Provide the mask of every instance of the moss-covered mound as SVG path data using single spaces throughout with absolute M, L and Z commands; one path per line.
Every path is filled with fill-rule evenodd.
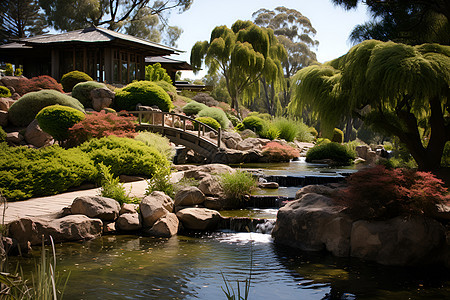
M 116 92 L 114 104 L 114 108 L 119 111 L 122 110 L 135 110 L 137 104 L 141 103 L 139 104 L 146 106 L 156 106 L 163 111 L 168 112 L 174 107 L 170 98 L 168 94 L 159 86 L 153 82 L 147 81 L 139 81 L 130 84 L 123 88 L 115 91 Z

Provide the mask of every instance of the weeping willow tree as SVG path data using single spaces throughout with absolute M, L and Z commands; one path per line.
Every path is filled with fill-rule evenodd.
M 345 55 L 322 65 L 316 65 L 305 68 L 296 73 L 293 79 L 293 100 L 289 107 L 290 111 L 299 114 L 305 105 L 309 105 L 318 116 L 325 130 L 332 128 L 346 116 L 356 116 L 383 133 L 396 136 L 408 149 L 421 170 L 435 170 L 439 168 L 445 143 L 450 140 L 450 110 L 449 106 L 450 90 L 450 47 L 436 44 L 427 44 L 412 46 L 390 42 L 382 42 L 375 40 L 369 40 L 356 45 Z
M 210 41 L 197 42 L 193 47 L 191 51 L 191 64 L 195 71 L 199 71 L 204 63 L 208 68 L 208 72 L 212 75 L 220 72 L 225 79 L 228 92 L 231 98 L 231 107 L 236 109 L 239 114 L 239 104 L 249 104 L 259 93 L 260 86 L 258 81 L 262 78 L 268 82 L 273 83 L 282 82 L 283 76 L 283 70 L 280 62 L 286 57 L 286 52 L 282 44 L 280 44 L 274 35 L 273 30 L 259 27 L 250 21 L 244 21 L 238 20 L 232 25 L 231 29 L 226 26 L 219 26 L 214 28 L 211 34 Z

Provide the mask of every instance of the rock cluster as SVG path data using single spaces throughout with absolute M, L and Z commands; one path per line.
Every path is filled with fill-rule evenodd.
M 349 256 L 377 262 L 381 264 L 406 266 L 407 265 L 446 264 L 450 268 L 450 243 L 448 239 L 449 233 L 441 223 L 425 216 L 399 216 L 385 221 L 372 221 L 351 219 L 329 196 L 332 191 L 331 187 L 315 186 L 306 186 L 297 193 L 297 199 L 289 203 L 279 210 L 276 223 L 272 233 L 275 242 L 308 251 L 320 251 L 327 250 L 336 256 L 343 257 Z

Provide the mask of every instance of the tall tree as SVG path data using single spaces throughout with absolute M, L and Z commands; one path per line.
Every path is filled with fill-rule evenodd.
M 56 29 L 64 31 L 74 30 L 91 26 L 107 26 L 108 29 L 133 33 L 140 37 L 158 39 L 159 34 L 155 31 L 168 30 L 170 35 L 175 36 L 172 28 L 167 26 L 166 13 L 174 10 L 182 12 L 190 8 L 193 0 L 132 0 L 128 1 L 114 0 L 39 0 L 40 5 L 45 11 L 48 23 Z M 152 16 L 158 16 L 158 22 L 152 17 Z M 147 30 L 145 26 L 151 27 Z
M 364 1 L 372 15 L 373 20 L 355 27 L 350 36 L 350 40 L 357 43 L 367 39 L 376 39 L 384 41 L 390 40 L 414 45 L 418 44 L 435 42 L 442 44 L 450 45 L 450 1 L 444 0 L 393 0 L 375 1 Z M 332 0 L 333 3 L 343 6 L 347 9 L 353 8 L 363 1 L 355 0 Z
M 258 94 L 259 90 L 259 81 L 262 76 L 269 82 L 273 83 L 283 77 L 281 62 L 286 56 L 286 52 L 282 44 L 280 44 L 271 29 L 262 28 L 249 21 L 243 21 L 239 20 L 234 23 L 230 29 L 226 26 L 219 26 L 214 28 L 211 34 L 210 41 L 197 42 L 193 47 L 191 51 L 191 63 L 195 71 L 200 70 L 204 62 L 208 67 L 208 73 L 213 74 L 219 72 L 224 76 L 226 83 L 227 89 L 231 98 L 231 107 L 236 109 L 239 114 L 239 103 L 248 104 L 254 96 Z
M 266 106 L 269 113 L 274 115 L 277 104 L 282 107 L 286 107 L 290 100 L 290 77 L 302 68 L 308 66 L 316 61 L 316 54 L 312 49 L 318 46 L 318 41 L 314 39 L 316 32 L 309 19 L 296 10 L 280 6 L 273 10 L 261 9 L 253 13 L 254 23 L 260 26 L 272 29 L 278 40 L 285 48 L 287 52 L 287 57 L 282 63 L 286 80 L 278 86 L 269 85 L 266 80 L 262 77 L 262 84 Z M 277 96 L 281 88 L 282 93 L 281 98 Z M 277 102 L 281 99 L 281 103 Z
M 37 0 L 2 0 L 0 3 L 0 42 L 5 43 L 12 39 L 22 38 L 43 33 L 45 28 L 45 20 L 43 16 L 39 11 L 40 8 Z
M 332 128 L 339 122 L 342 116 L 353 114 L 387 134 L 396 136 L 408 149 L 421 170 L 435 170 L 439 168 L 445 143 L 450 140 L 450 47 L 436 44 L 425 44 L 416 46 L 371 40 L 367 40 L 353 47 L 346 55 L 325 64 L 311 66 L 301 70 L 294 76 L 293 100 L 288 108 L 298 113 L 305 104 L 310 105 L 318 115 L 322 125 Z

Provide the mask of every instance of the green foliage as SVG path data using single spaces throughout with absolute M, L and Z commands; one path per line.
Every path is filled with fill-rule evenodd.
M 331 141 L 337 143 L 343 143 L 344 139 L 344 136 L 343 131 L 337 128 L 334 128 L 333 133 L 333 135 Z
M 316 129 L 313 127 L 309 127 L 309 133 L 315 138 L 319 137 L 318 136 L 318 133 Z
M 105 165 L 100 162 L 97 166 L 98 171 L 100 176 L 100 195 L 104 197 L 111 198 L 119 202 L 121 205 L 125 203 L 139 203 L 139 199 L 134 197 L 129 196 L 130 193 L 126 193 L 125 187 L 120 182 L 119 177 L 114 177 L 110 171 L 110 167 Z
M 177 94 L 177 92 L 176 87 L 172 84 L 166 81 L 162 80 L 158 81 L 153 82 L 156 84 L 165 90 L 165 91 L 169 93 L 169 92 L 175 95 Z
M 287 118 L 279 118 L 274 121 L 274 125 L 279 131 L 280 133 L 278 138 L 283 139 L 289 142 L 293 142 L 298 135 L 299 133 L 299 127 L 297 123 L 295 121 L 286 119 Z
M 450 142 L 447 142 L 445 145 L 441 161 L 441 166 L 446 167 L 450 167 Z M 1 131 L 0 133 L 0 142 L 1 140 Z
M 161 191 L 172 198 L 174 197 L 175 193 L 175 189 L 174 185 L 170 182 L 170 178 L 171 174 L 170 166 L 166 165 L 157 165 L 153 174 L 152 178 L 147 181 L 148 185 L 145 194 L 148 195 L 155 191 Z
M 14 72 L 14 76 L 22 76 L 23 72 L 24 71 L 20 68 L 16 68 Z
M 92 100 L 90 96 L 90 92 L 95 89 L 100 88 L 106 88 L 105 84 L 94 81 L 85 81 L 87 82 L 82 82 L 78 83 L 73 87 L 72 92 L 72 97 L 76 98 L 77 99 L 82 103 L 84 107 L 87 107 L 92 108 Z
M 5 69 L 5 75 L 8 76 L 13 76 L 13 68 L 12 64 L 8 63 L 7 62 Z
M 357 138 L 369 145 L 372 144 L 379 144 L 381 143 L 383 139 L 382 135 L 376 132 L 371 128 L 365 124 L 363 124 L 357 131 Z
M 0 86 L 0 98 L 6 98 L 11 97 L 11 93 L 9 89 L 8 88 L 4 86 Z
M 313 142 L 315 138 L 314 133 L 317 135 L 317 131 L 312 127 L 309 127 L 305 124 L 301 122 L 296 122 L 297 126 L 298 133 L 297 134 L 296 139 L 301 142 Z
M 309 149 L 306 155 L 306 161 L 310 162 L 327 159 L 331 159 L 335 164 L 340 165 L 351 165 L 356 157 L 355 152 L 350 150 L 345 146 L 338 143 L 331 142 L 327 143 L 322 143 L 313 147 L 313 148 Z
M 5 141 L 6 141 L 7 134 L 1 126 L 0 127 L 0 143 L 4 142 Z
M 236 207 L 240 207 L 240 206 L 244 200 L 244 196 L 250 194 L 252 190 L 256 187 L 256 180 L 250 173 L 241 170 L 237 170 L 232 173 L 224 173 L 220 175 L 219 180 L 222 187 L 225 193 L 226 198 L 234 202 Z
M 273 140 L 279 138 L 280 134 L 280 130 L 273 124 L 268 122 L 264 124 L 263 129 L 259 132 L 259 136 L 262 138 Z
M 170 84 L 172 84 L 172 81 L 166 70 L 162 68 L 160 63 L 156 63 L 152 65 L 147 65 L 145 68 L 145 80 L 150 81 L 165 81 Z
M 85 182 L 94 182 L 97 177 L 97 171 L 88 156 L 79 149 L 72 149 L 66 150 L 56 146 L 47 147 L 39 149 L 33 149 L 26 147 L 9 147 L 4 143 L 0 143 L 0 192 L 10 201 L 20 200 L 32 197 L 52 195 L 63 192 L 72 187 L 78 186 Z
M 266 113 L 261 113 L 255 111 L 251 112 L 246 116 L 249 117 L 255 116 L 267 121 L 271 121 L 272 120 L 272 116 L 270 114 Z
M 236 130 L 238 131 L 242 131 L 246 129 L 244 124 L 242 123 L 238 123 L 235 127 Z
M 210 117 L 197 117 L 195 120 L 203 123 L 211 127 L 216 130 L 217 130 L 222 127 L 220 125 L 215 119 L 214 119 Z M 199 124 L 195 122 L 194 123 L 194 129 L 197 130 L 198 130 Z
M 123 174 L 126 175 L 138 175 L 151 177 L 155 172 L 158 165 L 167 166 L 169 162 L 166 157 L 155 148 L 137 140 L 113 136 L 110 136 L 99 139 L 93 139 L 82 144 L 79 147 L 82 151 L 88 154 L 95 164 L 102 162 L 106 165 L 111 167 L 111 172 L 116 176 Z
M 83 120 L 85 117 L 84 113 L 74 108 L 66 106 L 56 105 L 44 107 L 36 116 L 36 118 L 42 130 L 54 137 L 54 139 L 61 142 L 66 140 L 68 137 L 68 131 L 70 127 L 79 122 Z
M 198 117 L 210 117 L 214 119 L 220 124 L 221 128 L 226 129 L 228 128 L 229 122 L 228 118 L 227 118 L 225 113 L 222 109 L 215 107 L 209 107 L 202 110 L 198 113 Z
M 138 81 L 132 83 L 121 89 L 116 90 L 116 92 L 114 104 L 114 108 L 119 111 L 122 110 L 135 110 L 138 103 L 145 106 L 156 106 L 163 111 L 168 112 L 174 107 L 170 98 L 168 94 L 163 89 L 153 82 L 149 81 Z
M 265 125 L 265 121 L 262 119 L 258 117 L 254 116 L 250 116 L 243 119 L 242 123 L 245 127 L 245 129 L 249 129 L 257 133 L 261 132 L 263 129 Z
M 9 121 L 16 126 L 26 126 L 34 120 L 37 113 L 45 107 L 57 104 L 74 108 L 84 113 L 83 105 L 78 100 L 74 98 L 54 90 L 43 90 L 41 91 L 28 93 L 13 103 L 9 109 L 8 115 Z
M 61 79 L 61 83 L 65 92 L 71 92 L 74 86 L 80 82 L 93 81 L 93 79 L 87 74 L 83 72 L 79 71 L 72 71 L 63 75 Z
M 209 107 L 204 104 L 193 100 L 188 103 L 182 108 L 183 112 L 187 115 L 196 115 L 202 110 L 207 108 Z
M 167 138 L 157 133 L 147 132 L 139 132 L 135 139 L 155 148 L 161 153 L 166 156 L 166 158 L 170 161 L 172 161 L 175 154 L 175 150 L 174 149 L 170 144 L 170 140 Z

